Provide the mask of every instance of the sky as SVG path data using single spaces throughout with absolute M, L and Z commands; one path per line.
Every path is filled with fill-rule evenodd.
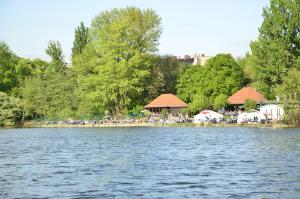
M 10 46 L 11 50 L 21 57 L 49 59 L 45 52 L 47 45 L 50 40 L 56 40 L 60 42 L 67 62 L 70 62 L 71 50 L 73 44 L 75 28 L 83 21 L 88 27 L 91 23 L 91 20 L 102 11 L 117 7 L 121 8 L 129 6 L 135 6 L 142 9 L 151 8 L 162 18 L 162 23 L 163 31 L 160 40 L 159 53 L 163 55 L 167 54 L 170 55 L 182 56 L 186 54 L 191 55 L 198 53 L 205 54 L 211 56 L 221 53 L 230 53 L 235 57 L 240 57 L 250 51 L 249 43 L 258 37 L 258 29 L 262 21 L 262 11 L 264 7 L 269 5 L 269 0 L 79 0 L 0 0 L 0 41 L 4 41 Z

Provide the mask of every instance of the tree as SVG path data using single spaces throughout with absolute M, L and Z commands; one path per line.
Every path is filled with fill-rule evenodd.
M 180 66 L 178 60 L 170 56 L 159 56 L 157 61 L 156 64 L 156 65 L 163 76 L 163 79 L 164 85 L 161 89 L 161 92 L 168 93 L 175 93 L 176 91 L 176 81 L 180 71 Z
M 65 68 L 65 63 L 63 54 L 62 50 L 61 45 L 58 41 L 50 41 L 46 50 L 45 49 L 46 54 L 50 56 L 51 58 L 51 66 L 52 71 L 56 71 L 54 72 L 60 71 L 60 72 L 64 70 Z
M 24 107 L 24 109 L 26 116 L 30 116 L 34 117 L 35 116 L 42 117 L 42 116 L 47 114 L 47 104 L 50 102 L 47 102 L 47 97 L 45 94 L 45 87 L 46 85 L 40 75 L 35 77 L 27 77 L 24 81 L 24 83 L 22 89 L 22 96 Z
M 23 77 L 23 81 L 21 90 L 21 94 L 25 110 L 26 116 L 38 119 L 48 118 L 53 119 L 67 119 L 70 117 L 75 117 L 78 109 L 78 99 L 76 91 L 77 85 L 76 78 L 72 70 L 64 67 L 63 57 L 61 48 L 59 42 L 50 42 L 48 47 L 46 50 L 53 60 L 49 63 L 37 59 L 32 61 L 28 60 L 23 60 L 20 64 L 22 70 L 26 72 L 26 76 L 20 75 Z M 32 71 L 28 75 L 26 71 Z M 32 68 L 29 70 L 26 68 Z
M 91 57 L 90 65 L 88 70 L 81 66 L 75 66 L 75 70 L 79 69 L 85 72 L 80 79 L 79 83 L 81 96 L 85 96 L 88 98 L 80 100 L 86 104 L 95 105 L 95 109 L 109 110 L 113 115 L 117 115 L 122 110 L 129 109 L 136 105 L 132 99 L 141 98 L 145 87 L 145 78 L 149 77 L 151 67 L 150 54 L 156 52 L 158 43 L 158 39 L 161 33 L 160 18 L 151 10 L 142 10 L 132 7 L 120 9 L 114 9 L 106 11 L 95 17 L 89 30 L 89 36 L 90 40 L 81 58 Z M 77 60 L 77 63 L 82 63 L 86 60 Z
M 263 13 L 263 22 L 259 30 L 259 36 L 258 40 L 251 43 L 250 48 L 251 46 L 252 55 L 249 59 L 248 64 L 248 72 L 250 77 L 254 82 L 255 87 L 259 90 L 266 96 L 270 98 L 275 98 L 275 90 L 278 85 L 282 84 L 284 78 L 287 74 L 289 69 L 293 67 L 300 67 L 296 63 L 300 55 L 300 4 L 299 0 L 271 0 L 269 7 L 264 8 Z
M 145 79 L 146 84 L 145 82 L 146 88 L 145 86 L 144 94 L 146 101 L 149 101 L 158 96 L 159 94 L 164 93 L 176 93 L 176 88 L 177 80 L 181 71 L 181 66 L 177 60 L 170 56 L 158 56 L 154 55 L 151 59 L 153 59 L 152 69 L 151 70 L 149 78 Z
M 36 76 L 43 76 L 43 75 L 45 72 L 48 67 L 49 69 L 49 63 L 43 60 L 36 58 L 38 59 L 35 59 L 31 60 L 31 61 L 33 65 L 33 72 L 32 70 L 31 75 Z
M 208 61 L 205 66 L 192 66 L 186 70 L 180 77 L 178 81 L 177 88 L 177 92 L 181 98 L 190 103 L 193 107 L 197 104 L 196 108 L 208 108 L 208 106 L 204 105 L 199 106 L 195 100 L 201 99 L 205 97 L 210 99 L 208 101 L 212 103 L 210 106 L 211 108 L 213 104 L 215 109 L 218 109 L 226 104 L 228 96 L 232 95 L 236 91 L 242 87 L 247 82 L 241 69 L 240 65 L 234 60 L 230 54 L 219 54 L 209 60 Z
M 202 85 L 204 85 L 205 81 L 205 71 L 206 71 L 205 67 L 201 67 L 200 65 L 195 65 L 191 66 L 187 69 L 180 75 L 176 86 L 177 94 L 178 94 L 180 98 L 189 103 L 193 100 L 194 95 L 196 95 L 198 89 L 202 89 Z
M 16 75 L 15 65 L 17 64 L 18 60 L 17 56 L 12 52 L 7 44 L 3 42 L 0 42 L 0 91 L 7 92 L 9 93 L 13 91 L 13 89 L 17 87 L 18 83 Z
M 294 68 L 289 71 L 287 76 L 283 78 L 283 84 L 279 86 L 276 88 L 277 94 L 280 98 L 284 105 L 285 113 L 284 121 L 289 124 L 293 124 L 295 126 L 300 126 L 300 74 L 300 70 Z
M 72 54 L 72 60 L 73 60 L 75 56 L 81 54 L 83 51 L 88 42 L 88 28 L 86 27 L 85 26 L 83 22 L 81 22 L 79 26 L 75 29 L 75 39 L 73 43 Z
M 22 106 L 20 100 L 16 98 L 8 96 L 6 93 L 0 92 L 0 126 L 13 126 L 17 124 L 17 122 L 21 121 L 22 117 Z
M 244 105 L 246 111 L 249 111 L 251 109 L 255 109 L 256 107 L 256 102 L 252 100 L 248 99 L 246 99 Z
M 214 100 L 214 105 L 213 105 L 215 110 L 219 110 L 226 106 L 228 104 L 227 99 L 228 101 L 228 96 L 224 94 L 221 94 L 217 96 Z
M 19 82 L 23 80 L 24 80 L 25 77 L 31 75 L 33 73 L 34 69 L 34 67 L 35 67 L 33 63 L 30 59 L 20 58 L 18 61 L 18 62 L 15 67 L 16 73 L 17 78 Z
M 44 76 L 32 76 L 25 79 L 24 84 L 22 91 L 23 102 L 24 104 L 24 109 L 27 116 L 33 116 L 39 119 L 46 117 L 52 119 L 67 119 L 70 117 L 76 117 L 77 110 L 78 106 L 78 99 L 75 91 L 76 89 L 76 80 L 74 75 L 71 71 L 67 71 L 64 73 L 51 73 Z
M 207 108 L 211 107 L 211 104 L 209 98 L 201 94 L 197 93 L 197 94 L 193 96 L 192 102 L 190 103 L 188 108 L 190 112 L 194 114 L 199 112 L 199 110 L 207 109 Z
M 207 83 L 203 90 L 206 95 L 212 97 L 213 99 L 222 94 L 229 96 L 242 87 L 245 83 L 245 78 L 243 73 L 240 67 L 230 54 L 219 54 L 209 60 L 206 65 L 206 71 L 204 74 L 207 81 L 205 82 Z

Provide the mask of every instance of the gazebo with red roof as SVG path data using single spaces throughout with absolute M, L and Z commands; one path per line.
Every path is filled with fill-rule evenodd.
M 264 96 L 255 89 L 251 87 L 244 87 L 235 93 L 230 97 L 228 99 L 228 103 L 231 105 L 243 105 L 247 99 L 255 101 L 258 104 L 262 103 L 266 103 L 267 101 Z
M 151 112 L 154 112 L 159 113 L 162 109 L 166 109 L 169 110 L 170 113 L 180 113 L 181 110 L 188 107 L 188 105 L 176 96 L 172 94 L 162 94 L 159 96 L 147 105 L 144 107 Z

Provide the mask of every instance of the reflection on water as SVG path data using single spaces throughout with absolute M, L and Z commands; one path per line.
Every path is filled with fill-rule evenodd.
M 109 128 L 87 129 L 0 129 L 0 198 L 175 198 L 271 198 L 300 198 L 300 129 L 266 129 L 244 128 Z

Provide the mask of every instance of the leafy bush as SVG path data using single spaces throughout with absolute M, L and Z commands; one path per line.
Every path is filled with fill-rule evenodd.
M 215 110 L 219 110 L 225 106 L 227 105 L 227 101 L 228 97 L 224 94 L 221 94 L 217 96 L 214 100 L 214 108 Z
M 251 109 L 255 109 L 256 107 L 256 102 L 252 100 L 248 99 L 245 101 L 245 102 L 244 106 L 246 111 L 250 110 Z
M 0 92 L 0 126 L 12 126 L 16 125 L 17 122 L 21 120 L 22 116 L 22 112 L 20 100 L 16 98 L 8 96 L 6 93 Z

